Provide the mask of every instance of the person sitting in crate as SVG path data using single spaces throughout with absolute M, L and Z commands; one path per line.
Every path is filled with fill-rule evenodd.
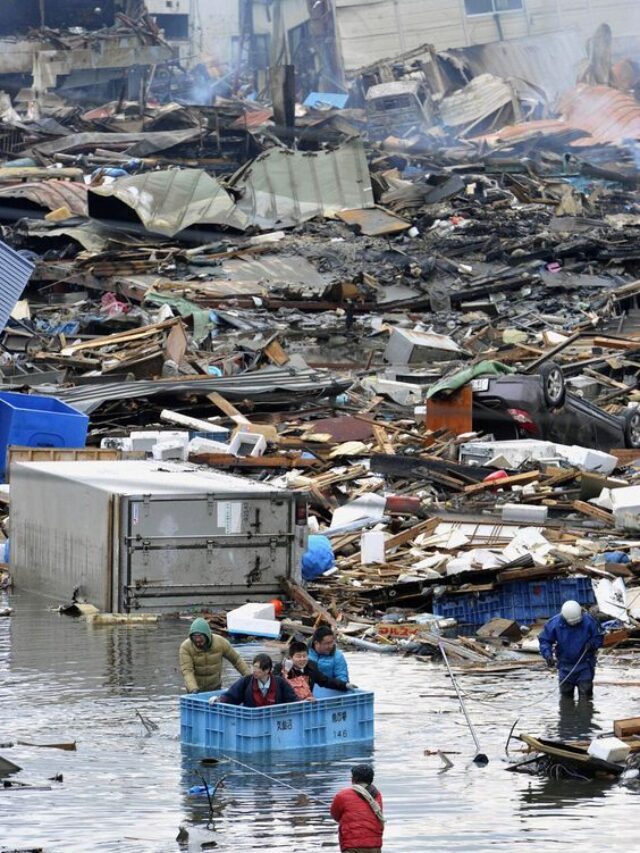
M 281 667 L 280 672 L 294 690 L 300 700 L 314 701 L 313 689 L 316 684 L 326 688 L 343 691 L 350 689 L 356 689 L 354 685 L 337 678 L 328 677 L 318 668 L 317 664 L 309 660 L 309 655 L 306 643 L 294 639 L 289 646 L 289 658 L 285 659 Z
M 210 704 L 217 702 L 256 708 L 300 701 L 294 690 L 285 679 L 273 673 L 273 662 L 269 655 L 263 653 L 255 655 L 252 662 L 253 674 L 240 678 L 219 696 L 215 696 L 208 699 Z
M 192 622 L 188 638 L 181 645 L 179 651 L 179 661 L 186 688 L 189 693 L 207 692 L 221 689 L 223 658 L 227 659 L 241 675 L 248 675 L 250 671 L 248 665 L 225 638 L 213 634 L 206 619 L 199 617 Z
M 315 631 L 312 638 L 309 656 L 310 661 L 316 664 L 319 670 L 325 675 L 331 678 L 336 678 L 346 683 L 350 680 L 345 656 L 337 647 L 334 633 L 331 628 L 325 625 L 321 625 Z

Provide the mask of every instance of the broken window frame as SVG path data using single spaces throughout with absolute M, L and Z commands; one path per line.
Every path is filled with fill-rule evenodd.
M 525 0 L 464 0 L 465 17 L 479 17 L 500 14 L 510 14 L 514 13 L 525 12 Z M 482 11 L 470 11 L 469 7 L 477 4 L 481 2 L 488 8 Z

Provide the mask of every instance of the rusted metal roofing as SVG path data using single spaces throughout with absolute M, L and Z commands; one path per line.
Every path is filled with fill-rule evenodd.
M 640 140 L 640 105 L 632 96 L 606 86 L 592 86 L 581 84 L 563 96 L 559 104 L 559 111 L 567 123 L 590 133 L 591 139 L 580 144 L 603 143 L 619 144 L 627 140 Z
M 21 183 L 5 186 L 0 186 L 0 199 L 25 199 L 45 209 L 53 211 L 66 206 L 72 214 L 78 216 L 86 216 L 88 212 L 87 207 L 87 188 L 85 184 L 78 182 L 68 182 L 56 180 L 45 180 L 47 181 Z
M 246 111 L 243 115 L 234 120 L 231 127 L 241 129 L 256 129 L 272 122 L 273 116 L 273 111 L 269 108 L 261 108 L 254 110 Z
M 504 128 L 497 133 L 483 138 L 491 144 L 523 142 L 538 135 L 566 134 L 575 133 L 577 138 L 568 143 L 573 147 L 582 147 L 597 144 L 620 144 L 628 140 L 640 140 L 640 104 L 631 96 L 606 86 L 592 86 L 581 84 L 565 94 L 559 103 L 561 118 L 528 122 Z

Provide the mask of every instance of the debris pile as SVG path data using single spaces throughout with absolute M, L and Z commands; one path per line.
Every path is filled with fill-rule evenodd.
M 294 126 L 280 127 L 278 100 L 244 98 L 238 85 L 202 107 L 180 101 L 180 74 L 161 97 L 149 80 L 140 97 L 101 101 L 84 83 L 76 99 L 40 98 L 37 112 L 6 96 L 1 124 L 0 221 L 2 229 L 0 291 L 6 315 L 0 337 L 2 391 L 65 404 L 89 418 L 86 452 L 102 459 L 134 453 L 232 472 L 292 490 L 308 501 L 310 541 L 303 565 L 306 592 L 289 577 L 285 591 L 296 601 L 293 624 L 308 628 L 313 614 L 339 627 L 345 640 L 394 649 L 437 650 L 437 622 L 450 619 L 472 630 L 499 616 L 526 626 L 555 612 L 567 595 L 594 607 L 630 634 L 637 630 L 640 508 L 640 208 L 638 197 L 640 105 L 632 95 L 587 77 L 551 105 L 540 91 L 429 48 L 360 71 L 344 98 L 315 92 L 296 106 Z M 103 35 L 105 57 L 113 40 L 135 39 L 138 51 L 156 51 L 155 68 L 168 46 L 150 18 L 121 16 Z M 68 74 L 66 60 L 88 50 L 86 34 L 38 33 L 65 55 L 51 73 Z M 459 657 L 477 664 L 497 655 L 475 640 L 450 641 Z M 40 90 L 56 89 L 56 78 L 41 80 L 46 52 L 39 52 Z

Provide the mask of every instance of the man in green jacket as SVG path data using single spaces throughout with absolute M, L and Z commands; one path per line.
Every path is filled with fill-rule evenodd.
M 180 666 L 187 691 L 191 693 L 212 691 L 221 689 L 222 665 L 223 658 L 227 659 L 242 676 L 251 675 L 251 669 L 226 639 L 218 635 L 213 635 L 207 621 L 200 616 L 194 620 L 191 626 L 188 639 L 181 644 L 179 651 Z

